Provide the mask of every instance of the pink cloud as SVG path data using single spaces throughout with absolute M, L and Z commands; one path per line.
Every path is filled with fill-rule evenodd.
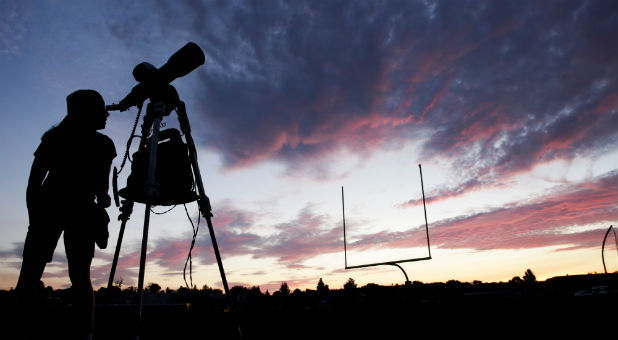
M 310 207 L 305 207 L 294 220 L 276 225 L 280 233 L 270 238 L 271 240 L 262 248 L 257 250 L 254 256 L 259 257 L 276 257 L 280 263 L 292 264 L 297 264 L 305 260 L 316 256 L 341 250 L 342 244 L 340 240 L 342 239 L 341 231 L 337 228 L 328 228 L 328 218 L 324 215 L 316 215 Z
M 615 221 L 618 193 L 615 189 L 618 174 L 614 172 L 607 176 L 576 185 L 566 185 L 559 190 L 522 205 L 512 205 L 482 213 L 435 222 L 430 227 L 431 246 L 448 249 L 469 248 L 482 250 L 493 249 L 515 249 L 554 246 L 582 248 L 598 246 L 604 230 L 591 230 L 565 233 L 566 227 Z M 224 218 L 225 222 L 216 231 L 222 257 L 250 255 L 256 258 L 273 258 L 290 269 L 304 268 L 303 262 L 313 257 L 342 251 L 342 232 L 339 225 L 333 226 L 328 217 L 315 213 L 309 205 L 300 211 L 294 219 L 275 225 L 278 232 L 270 237 L 262 237 L 228 227 L 237 224 L 237 218 Z M 425 229 L 420 227 L 412 231 L 400 232 L 383 232 L 367 235 L 352 245 L 357 249 L 365 250 L 375 247 L 402 248 L 426 245 Z M 148 254 L 148 263 L 156 263 L 171 270 L 178 271 L 183 268 L 188 249 L 189 239 L 168 239 L 159 241 Z M 203 250 L 205 244 L 210 244 L 209 236 L 204 232 L 197 241 L 201 244 L 195 249 L 193 259 L 203 264 L 215 264 L 210 246 Z M 132 274 L 138 263 L 138 252 L 124 256 L 123 261 Z M 242 216 L 230 206 L 224 216 Z M 269 289 L 281 284 L 273 282 L 267 285 Z
M 594 247 L 600 244 L 605 229 L 577 232 L 566 232 L 567 227 L 599 223 L 616 224 L 618 193 L 616 189 L 618 173 L 614 171 L 603 177 L 575 185 L 563 186 L 561 190 L 541 197 L 522 205 L 513 205 L 477 214 L 439 221 L 430 225 L 430 237 L 432 246 L 451 249 L 468 248 L 483 250 L 490 249 L 515 249 L 554 246 Z M 382 233 L 367 235 L 358 245 L 368 247 L 376 244 L 377 240 L 384 240 L 383 247 L 409 247 L 423 244 L 424 230 L 419 229 L 406 236 L 402 233 Z

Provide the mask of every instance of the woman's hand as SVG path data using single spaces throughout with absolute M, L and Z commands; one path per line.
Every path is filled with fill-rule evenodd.
M 102 207 L 105 208 L 109 208 L 107 207 L 111 206 L 111 199 L 110 195 L 106 194 L 100 194 L 102 195 L 97 195 L 97 204 Z

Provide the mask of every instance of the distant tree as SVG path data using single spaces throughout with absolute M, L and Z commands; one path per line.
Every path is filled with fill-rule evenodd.
M 349 278 L 344 285 L 344 290 L 349 291 L 354 290 L 357 288 L 357 284 L 356 284 L 354 279 L 353 278 Z
M 233 286 L 230 290 L 231 296 L 235 297 L 236 300 L 240 302 L 245 300 L 249 292 L 249 289 L 245 287 L 241 286 Z
M 252 286 L 252 287 L 248 289 L 246 306 L 247 308 L 256 310 L 262 308 L 266 298 L 262 293 L 259 286 Z
M 230 288 L 230 293 L 232 297 L 236 299 L 236 301 L 240 303 L 244 303 L 246 301 L 249 290 L 248 288 L 241 286 L 232 286 L 234 287 Z
M 190 289 L 185 286 L 179 286 L 177 290 L 177 294 L 182 295 L 188 295 L 186 294 L 190 293 Z
M 247 294 L 252 300 L 261 299 L 263 296 L 259 286 L 253 286 L 247 290 Z
M 220 289 L 212 288 L 205 284 L 205 285 L 202 286 L 201 291 L 204 295 L 208 296 L 213 295 L 218 295 L 222 294 L 222 291 Z
M 523 281 L 520 276 L 516 276 L 512 278 L 509 282 L 517 284 L 522 283 Z
M 234 286 L 229 290 L 233 293 L 248 293 L 249 289 L 243 286 Z
M 122 289 L 123 282 L 123 278 L 122 277 L 118 277 L 120 278 L 115 279 L 113 283 L 113 286 L 118 287 L 116 288 Z
M 483 283 L 482 281 L 478 280 L 474 280 L 473 283 L 473 285 L 478 286 L 482 285 Z
M 161 286 L 156 283 L 149 283 L 146 289 L 151 293 L 156 294 L 157 294 L 160 292 L 161 288 Z
M 369 283 L 362 287 L 361 288 L 366 295 L 376 296 L 375 295 L 380 290 L 380 286 L 374 283 Z
M 53 293 L 53 287 L 51 286 L 46 286 L 43 284 L 43 288 L 42 289 L 45 293 L 45 295 L 48 295 Z M 43 282 L 42 280 L 41 283 L 44 283 Z
M 283 282 L 280 287 L 279 292 L 280 292 L 284 295 L 288 295 L 290 294 L 290 290 L 287 283 L 285 282 Z
M 317 285 L 316 289 L 318 294 L 322 296 L 325 295 L 327 295 L 329 292 L 329 286 L 325 284 L 324 283 L 322 279 L 323 278 L 320 278 L 317 284 Z
M 532 284 L 536 282 L 536 277 L 532 271 L 530 270 L 532 269 L 527 269 L 525 272 L 523 279 L 524 282 L 528 284 Z

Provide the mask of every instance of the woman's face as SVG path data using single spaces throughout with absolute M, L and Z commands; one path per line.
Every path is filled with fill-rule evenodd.
M 95 130 L 100 130 L 105 128 L 106 126 L 107 117 L 109 117 L 109 113 L 105 108 L 105 103 L 97 103 L 90 111 L 86 113 L 86 117 L 88 117 L 86 124 L 91 128 Z
M 104 109 L 100 111 L 94 115 L 93 120 L 95 130 L 100 130 L 105 128 L 106 126 L 107 117 L 109 117 L 109 112 L 108 112 Z
M 106 128 L 106 121 L 109 114 L 106 109 L 105 102 L 98 92 L 91 90 L 78 90 L 71 94 L 67 98 L 67 115 L 72 117 L 70 120 L 78 127 L 86 129 L 100 130 Z

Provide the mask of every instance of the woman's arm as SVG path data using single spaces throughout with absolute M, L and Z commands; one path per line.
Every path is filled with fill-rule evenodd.
M 111 198 L 108 193 L 109 189 L 109 177 L 111 170 L 111 162 L 106 168 L 103 175 L 102 175 L 99 192 L 96 193 L 97 203 L 101 207 L 106 208 L 111 205 Z
M 30 225 L 36 223 L 41 217 L 42 211 L 41 209 L 44 203 L 42 196 L 42 185 L 48 171 L 48 168 L 40 157 L 35 157 L 31 169 L 27 187 L 26 198 L 27 207 L 30 221 Z

